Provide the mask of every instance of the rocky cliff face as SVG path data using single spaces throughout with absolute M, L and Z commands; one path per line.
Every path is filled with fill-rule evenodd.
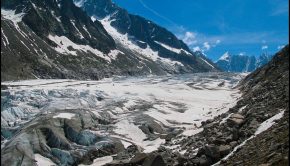
M 222 70 L 228 72 L 251 72 L 264 65 L 268 63 L 271 59 L 273 55 L 262 54 L 262 55 L 258 57 L 243 55 L 230 55 L 227 51 L 219 60 L 214 63 Z
M 1 66 L 2 80 L 11 80 L 35 78 L 63 78 L 86 79 L 97 79 L 107 77 L 114 75 L 139 75 L 177 73 L 216 71 L 217 69 L 207 60 L 196 60 L 196 58 L 181 41 L 177 40 L 175 36 L 163 28 L 161 28 L 165 36 L 168 34 L 173 40 L 174 47 L 169 43 L 161 43 L 164 41 L 159 39 L 159 43 L 151 41 L 144 40 L 139 37 L 140 42 L 131 38 L 135 31 L 140 35 L 153 29 L 142 24 L 147 20 L 137 16 L 129 20 L 136 20 L 135 26 L 131 28 L 131 32 L 128 36 L 118 32 L 112 25 L 117 24 L 112 18 L 108 19 L 96 20 L 74 4 L 72 0 L 47 0 L 43 1 L 35 0 L 19 0 L 15 1 L 3 0 L 1 3 L 1 42 L 2 50 L 1 59 L 2 61 Z M 97 6 L 103 6 L 102 2 L 97 1 L 90 7 Z M 137 27 L 141 27 L 142 31 Z

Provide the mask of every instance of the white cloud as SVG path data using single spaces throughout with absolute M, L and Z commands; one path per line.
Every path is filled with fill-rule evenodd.
M 268 49 L 268 46 L 266 45 L 264 45 L 260 48 L 263 50 Z
M 265 43 L 281 43 L 285 42 L 284 36 L 277 33 L 278 32 L 272 31 L 263 31 L 249 32 L 245 32 L 229 33 L 222 35 L 207 35 L 197 31 L 189 30 L 183 26 L 179 26 L 179 27 L 174 30 L 173 30 L 178 38 L 191 47 L 198 46 L 201 48 L 203 47 L 203 43 L 206 42 L 210 43 L 211 47 L 212 48 L 221 44 L 225 45 L 242 44 L 255 44 L 268 45 Z M 194 36 L 193 42 L 189 42 L 189 40 L 183 40 L 185 39 L 189 39 L 190 35 L 192 40 L 192 36 Z M 193 34 L 195 35 L 191 35 L 191 33 Z M 189 37 L 184 37 L 187 36 Z
M 200 47 L 198 46 L 194 47 L 192 49 L 194 52 L 198 51 L 202 51 Z
M 203 44 L 203 48 L 208 51 L 211 47 L 209 43 L 208 42 L 204 42 Z
M 185 31 L 184 37 L 183 35 L 182 39 L 187 45 L 192 45 L 197 43 L 196 36 L 197 34 L 193 32 L 188 31 L 186 33 Z
M 215 44 L 210 44 L 209 42 L 205 42 L 201 45 L 203 46 L 194 45 L 196 46 L 192 47 L 192 49 L 194 52 L 199 51 L 203 52 L 201 53 L 205 53 L 205 52 L 210 50 L 212 48 L 216 46 Z
M 201 47 L 200 48 L 204 47 L 207 50 L 211 48 L 215 47 L 221 43 L 221 39 L 217 38 L 219 37 L 214 37 L 206 36 L 203 34 L 190 31 L 185 31 L 185 29 L 184 27 L 180 27 L 178 31 L 182 31 L 176 36 L 179 36 L 177 37 L 183 41 L 183 42 L 192 47 L 197 46 Z
M 283 48 L 284 48 L 285 45 L 280 45 L 276 48 L 279 50 Z

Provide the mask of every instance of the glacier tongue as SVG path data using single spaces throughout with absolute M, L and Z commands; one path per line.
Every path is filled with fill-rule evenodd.
M 13 134 L 13 128 L 17 128 L 22 129 L 20 133 L 32 134 L 31 128 L 42 131 L 50 135 L 48 138 L 52 138 L 56 137 L 61 143 L 56 142 L 53 144 L 61 145 L 69 144 L 68 140 L 75 143 L 70 145 L 78 149 L 78 145 L 87 146 L 94 146 L 100 148 L 108 148 L 110 143 L 128 149 L 132 144 L 140 147 L 141 151 L 148 153 L 158 149 L 165 141 L 166 135 L 172 133 L 181 133 L 181 135 L 192 135 L 202 131 L 201 122 L 205 120 L 210 119 L 227 111 L 237 100 L 240 95 L 237 90 L 231 88 L 241 79 L 237 74 L 223 73 L 199 73 L 193 74 L 174 76 L 157 76 L 134 78 L 119 77 L 97 81 L 59 80 L 32 80 L 13 82 L 3 82 L 2 84 L 8 86 L 8 90 L 3 90 L 1 98 L 6 103 L 2 105 L 1 116 L 1 127 L 12 132 L 11 136 L 6 136 L 5 141 L 1 143 L 3 147 L 14 144 L 12 137 L 19 137 Z M 53 153 L 58 156 L 65 152 L 57 150 Z M 41 162 L 45 159 L 36 155 Z M 213 75 L 219 75 L 214 78 Z M 61 136 L 63 131 L 65 135 Z M 224 86 L 220 86 L 222 82 Z

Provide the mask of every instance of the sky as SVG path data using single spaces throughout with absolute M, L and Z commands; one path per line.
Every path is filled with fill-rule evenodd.
M 263 53 L 274 54 L 285 45 L 289 43 L 289 4 L 288 0 L 112 0 L 119 6 L 129 11 L 129 13 L 142 16 L 166 28 L 175 34 L 178 38 L 182 40 L 193 50 L 200 50 L 208 57 L 214 61 L 228 51 L 230 54 L 249 55 L 259 56 Z

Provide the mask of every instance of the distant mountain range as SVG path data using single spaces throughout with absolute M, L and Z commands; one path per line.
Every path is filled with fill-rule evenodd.
M 41 78 L 61 78 L 84 79 L 98 79 L 115 75 L 151 75 L 175 74 L 199 72 L 219 71 L 213 62 L 204 57 L 198 56 L 189 49 L 187 45 L 166 29 L 142 17 L 130 14 L 126 10 L 119 7 L 110 0 L 87 0 L 83 1 L 63 0 L 48 0 L 44 1 L 34 0 L 19 0 L 15 1 L 7 0 L 2 0 L 1 6 L 1 80 L 11 80 Z
M 224 53 L 215 63 L 221 70 L 228 72 L 251 72 L 260 67 L 266 64 L 272 59 L 273 55 L 269 55 L 265 53 L 264 53 L 258 57 L 253 56 L 241 55 L 232 55 L 228 52 Z

